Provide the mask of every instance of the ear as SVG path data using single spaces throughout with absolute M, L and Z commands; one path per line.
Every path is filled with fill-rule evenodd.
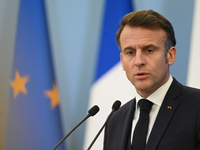
M 122 67 L 125 72 L 124 62 L 123 61 L 123 56 L 121 52 L 120 54 L 120 58 Z
M 176 49 L 173 45 L 168 51 L 167 53 L 168 63 L 169 67 L 170 66 L 175 62 L 176 56 Z

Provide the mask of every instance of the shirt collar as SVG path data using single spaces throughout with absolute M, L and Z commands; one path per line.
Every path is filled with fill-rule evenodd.
M 173 77 L 172 79 L 171 74 L 167 82 L 158 89 L 153 93 L 146 98 L 147 99 L 155 104 L 159 106 L 161 106 L 161 105 L 166 94 L 173 80 Z M 136 103 L 141 99 L 143 99 L 136 91 Z

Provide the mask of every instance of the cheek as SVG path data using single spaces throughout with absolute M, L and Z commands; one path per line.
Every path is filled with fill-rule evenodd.
M 166 58 L 164 61 L 160 62 L 157 63 L 157 67 L 155 69 L 155 74 L 156 72 L 155 76 L 159 77 L 157 78 L 163 77 L 167 74 L 168 70 L 168 64 L 166 62 Z
M 133 71 L 132 66 L 130 63 L 124 62 L 122 65 L 122 67 L 125 72 L 127 77 L 130 78 L 132 73 L 132 69 Z
M 126 65 L 125 68 L 126 75 L 129 80 L 129 81 L 133 83 L 134 81 L 134 75 L 135 71 L 134 70 L 134 66 L 129 64 L 130 65 Z
M 121 63 L 124 71 L 128 71 L 129 70 L 131 66 L 131 62 L 126 60 L 127 59 L 123 60 L 121 58 Z
M 125 68 L 126 68 L 125 65 L 122 55 L 122 54 L 121 52 L 120 57 L 121 65 L 124 71 L 126 71 Z
M 131 62 L 127 62 L 129 63 L 125 63 L 123 68 L 125 69 L 123 70 L 127 72 L 125 73 L 131 74 L 133 72 L 134 68 L 134 64 Z
M 154 59 L 154 61 L 151 60 L 149 64 L 150 68 L 151 71 L 152 69 L 152 73 L 155 75 L 153 76 L 159 76 L 166 73 L 168 69 L 168 64 L 166 62 L 166 57 L 165 57 L 161 59 Z

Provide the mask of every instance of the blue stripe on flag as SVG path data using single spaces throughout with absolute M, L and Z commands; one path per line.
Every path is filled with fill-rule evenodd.
M 50 150 L 63 138 L 61 127 L 59 111 L 59 97 L 57 87 L 54 78 L 52 62 L 51 63 L 50 45 L 49 41 L 44 6 L 43 0 L 21 0 L 20 4 L 15 49 L 12 78 L 10 82 L 11 88 L 8 114 L 7 131 L 5 149 L 8 150 L 14 149 L 27 150 Z M 60 145 L 59 150 L 64 149 L 64 145 Z
M 101 35 L 98 59 L 96 70 L 96 74 L 94 83 L 91 88 L 90 97 L 89 107 L 90 109 L 93 105 L 97 105 L 104 110 L 103 113 L 99 113 L 97 118 L 92 119 L 87 121 L 84 145 L 84 149 L 88 148 L 88 147 L 95 136 L 97 128 L 101 128 L 100 122 L 104 122 L 107 114 L 110 112 L 110 108 L 115 99 L 125 99 L 133 96 L 134 90 L 132 90 L 133 86 L 130 87 L 130 82 L 126 78 L 122 69 L 123 68 L 119 68 L 120 56 L 120 52 L 116 40 L 115 36 L 118 29 L 118 25 L 123 16 L 128 13 L 132 11 L 132 0 L 105 0 L 104 19 L 103 19 Z M 98 150 L 103 150 L 103 134 L 102 132 L 93 146 L 93 149 Z M 124 93 L 124 89 L 125 89 L 125 97 L 120 93 Z M 114 85 L 117 81 L 119 86 Z M 123 89 L 117 88 L 122 85 Z M 105 78 L 100 78 L 103 76 Z M 105 73 L 108 72 L 110 73 Z M 100 79 L 102 80 L 97 80 Z
M 122 17 L 126 14 L 132 11 L 132 5 L 131 0 L 106 0 L 104 15 L 103 26 L 100 44 L 99 55 L 96 72 L 95 81 L 99 78 L 111 68 L 118 62 L 120 61 L 119 53 L 117 43 L 115 37 L 116 33 L 118 29 L 118 24 Z

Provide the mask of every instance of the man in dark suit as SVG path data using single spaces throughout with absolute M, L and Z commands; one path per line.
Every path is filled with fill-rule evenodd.
M 132 12 L 124 16 L 121 21 L 121 25 L 116 35 L 117 42 L 121 51 L 120 56 L 123 69 L 126 73 L 128 80 L 134 85 L 137 92 L 137 96 L 124 105 L 116 112 L 115 112 L 106 125 L 104 141 L 104 150 L 184 150 L 200 150 L 200 90 L 181 85 L 176 79 L 171 77 L 169 67 L 175 62 L 176 56 L 176 42 L 173 28 L 170 22 L 165 18 L 163 16 L 152 10 L 144 10 L 136 12 Z M 140 103 L 141 99 L 146 102 L 151 103 L 150 110 L 148 115 L 147 132 L 145 128 L 145 138 L 143 144 L 140 139 L 140 131 L 142 136 L 144 129 L 137 129 L 145 123 L 139 125 L 140 115 L 143 108 Z

